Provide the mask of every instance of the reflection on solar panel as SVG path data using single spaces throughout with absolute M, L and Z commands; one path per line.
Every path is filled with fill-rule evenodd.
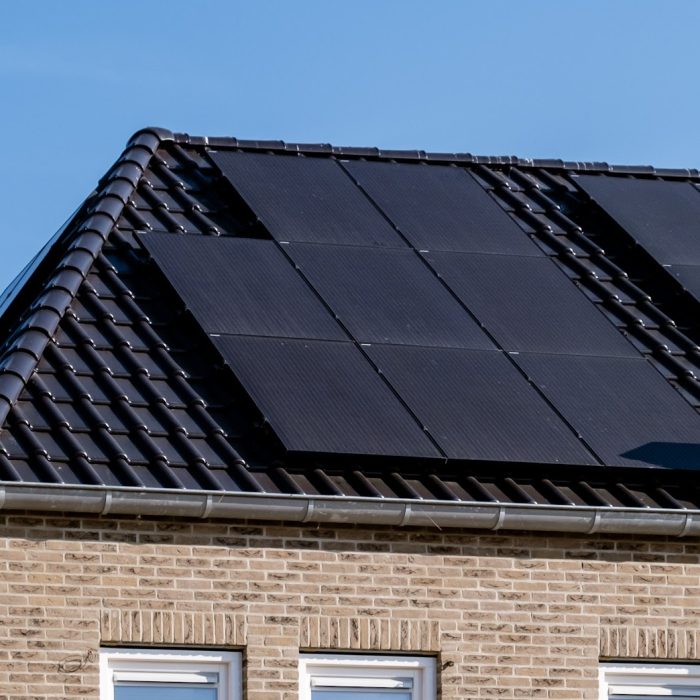
M 454 347 L 492 348 L 493 344 L 418 256 L 410 249 L 405 250 L 296 244 L 285 246 L 292 258 L 328 305 L 358 341 Z
M 669 273 L 673 275 L 684 288 L 698 299 L 700 299 L 700 266 L 690 265 L 672 265 L 666 268 Z
M 638 356 L 637 352 L 558 268 L 554 262 L 546 258 L 496 255 L 434 252 L 423 255 L 429 264 L 441 275 L 465 305 L 502 346 L 505 350 L 601 355 Z
M 139 238 L 203 329 L 209 333 L 221 333 L 330 339 L 346 339 L 344 332 L 273 241 L 147 233 Z
M 488 252 L 538 256 L 543 254 L 527 235 L 467 172 L 461 168 L 442 166 L 349 161 L 342 164 L 413 245 L 418 249 L 475 252 Z
M 223 152 L 210 152 L 210 156 L 275 239 L 285 241 L 323 242 L 328 243 L 404 247 L 405 243 L 350 178 L 334 160 L 292 156 Z
M 700 418 L 690 405 L 642 358 L 624 358 L 521 354 L 512 356 L 553 404 L 607 465 L 679 466 L 678 445 L 696 445 L 700 440 Z M 699 468 L 698 450 L 688 450 L 688 462 L 681 466 Z
M 700 193 L 691 183 L 608 176 L 581 175 L 574 181 L 590 196 L 643 247 L 661 263 L 700 264 Z
M 355 345 L 348 343 L 223 336 L 212 338 L 223 357 L 288 451 L 424 457 L 440 456 L 420 427 L 398 400 Z
M 383 373 L 449 458 L 477 460 L 494 460 L 581 464 L 596 464 L 595 460 L 578 439 L 505 356 L 502 352 L 456 349 L 389 346 L 374 345 L 366 348 L 366 352 Z

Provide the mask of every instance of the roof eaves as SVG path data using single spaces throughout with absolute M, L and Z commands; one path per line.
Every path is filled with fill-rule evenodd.
M 52 249 L 62 256 L 55 261 L 49 281 L 42 282 L 40 278 L 44 270 L 38 270 L 24 285 L 30 289 L 34 284 L 39 284 L 35 297 L 0 351 L 0 424 L 4 423 L 11 408 L 17 400 L 80 286 L 96 259 L 149 162 L 163 141 L 172 139 L 170 132 L 156 128 L 147 128 L 135 133 L 128 142 L 126 148 L 105 177 L 101 180 L 95 193 L 90 196 Z
M 700 511 L 625 507 L 549 505 L 521 503 L 465 502 L 336 496 L 285 495 L 264 493 L 232 493 L 125 488 L 4 483 L 0 485 L 0 511 L 30 511 L 188 518 L 363 525 L 403 527 L 456 528 L 495 531 L 500 530 L 588 534 L 622 534 L 678 537 L 700 535 Z

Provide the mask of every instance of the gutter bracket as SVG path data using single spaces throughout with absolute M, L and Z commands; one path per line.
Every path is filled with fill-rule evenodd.
M 600 510 L 595 510 L 593 520 L 588 530 L 587 529 L 587 534 L 593 534 L 597 532 L 600 526 L 602 518 L 602 514 Z
M 306 505 L 304 515 L 300 522 L 304 523 L 308 522 L 313 519 L 315 508 L 315 503 L 312 499 L 308 499 Z
M 402 516 L 399 522 L 399 526 L 403 526 L 407 524 L 410 520 L 412 516 L 412 507 L 411 503 L 405 503 Z
M 506 515 L 506 511 L 502 504 L 499 507 L 497 518 L 494 524 L 490 529 L 495 531 L 502 529 L 505 519 Z
M 684 524 L 677 536 L 682 537 L 686 536 L 690 530 L 693 524 L 693 517 L 692 513 L 686 513 L 685 518 Z
M 110 491 L 106 491 L 105 493 L 103 506 L 100 512 L 100 515 L 106 515 L 110 512 L 112 505 L 113 500 L 113 496 Z
M 200 518 L 204 519 L 208 517 L 213 507 L 213 498 L 211 494 L 208 494 L 206 497 L 202 513 L 200 514 Z

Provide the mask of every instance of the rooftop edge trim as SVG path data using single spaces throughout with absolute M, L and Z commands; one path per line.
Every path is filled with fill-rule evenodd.
M 101 250 L 138 180 L 162 142 L 173 137 L 163 130 L 148 128 L 136 133 L 129 141 L 126 148 L 99 184 L 98 189 L 89 196 L 61 231 L 53 246 L 58 248 L 64 240 L 67 245 L 51 277 L 37 292 L 36 298 L 27 315 L 19 319 L 17 328 L 0 350 L 0 425 L 4 424 L 10 411 L 30 377 L 45 348 L 55 333 L 61 320 Z M 58 285 L 68 296 L 64 310 L 53 309 L 47 314 L 37 301 Z M 32 361 L 21 363 L 22 371 L 14 369 L 13 360 L 18 354 L 29 355 Z M 31 342 L 31 353 L 23 347 L 23 339 L 28 334 L 41 337 L 41 342 Z M 111 186 L 115 181 L 127 179 L 127 192 L 117 193 Z M 138 175 L 129 179 L 122 171 L 126 165 L 132 167 Z M 36 284 L 37 269 L 22 284 L 27 285 Z M 68 263 L 71 254 L 78 251 L 85 254 L 76 257 L 77 262 Z M 55 278 L 65 271 L 59 286 Z M 94 239 L 92 244 L 85 243 L 89 237 Z M 89 203 L 89 208 L 82 212 Z
M 222 148 L 306 155 L 409 161 L 424 161 L 434 163 L 446 163 L 537 168 L 578 172 L 654 176 L 700 180 L 700 170 L 693 168 L 656 168 L 650 165 L 619 165 L 603 162 L 581 161 L 566 161 L 559 159 L 533 159 L 514 156 L 484 156 L 467 153 L 434 152 L 419 150 L 383 149 L 376 147 L 335 146 L 328 143 L 289 143 L 279 140 L 253 140 L 213 136 L 209 137 L 195 136 L 185 133 L 173 133 L 157 127 L 150 127 L 135 134 L 132 140 L 143 133 L 153 134 L 164 140 L 170 140 L 177 144 L 216 149 Z

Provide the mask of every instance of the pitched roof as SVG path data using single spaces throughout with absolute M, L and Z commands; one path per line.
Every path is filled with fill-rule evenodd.
M 5 340 L 0 361 L 0 475 L 7 505 L 115 509 L 161 512 L 166 502 L 181 504 L 181 514 L 244 514 L 314 519 L 363 518 L 372 522 L 428 522 L 449 511 L 441 522 L 489 527 L 514 526 L 546 527 L 546 517 L 566 513 L 572 530 L 598 527 L 603 509 L 616 513 L 615 529 L 646 511 L 646 527 L 669 533 L 692 532 L 700 498 L 692 469 L 700 467 L 697 304 L 700 256 L 698 172 L 545 161 L 199 138 L 148 128 L 133 136 L 125 151 L 73 217 L 0 298 L 0 326 Z

